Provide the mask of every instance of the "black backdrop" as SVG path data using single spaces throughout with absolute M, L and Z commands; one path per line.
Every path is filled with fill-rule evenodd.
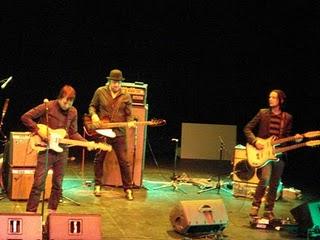
M 2 1 L 0 19 L 0 80 L 13 75 L 13 80 L 0 93 L 2 105 L 6 98 L 10 99 L 9 107 L 5 117 L 3 129 L 7 135 L 11 131 L 24 130 L 19 120 L 20 115 L 31 107 L 47 99 L 55 98 L 58 90 L 65 83 L 71 84 L 79 91 L 75 104 L 81 114 L 87 112 L 87 106 L 95 89 L 105 83 L 105 77 L 112 68 L 121 68 L 128 82 L 140 81 L 148 84 L 149 117 L 163 118 L 167 120 L 167 126 L 159 128 L 148 128 L 148 138 L 155 153 L 160 154 L 172 151 L 171 138 L 179 138 L 181 133 L 181 122 L 187 122 L 237 125 L 238 132 L 237 137 L 238 143 L 245 144 L 242 128 L 258 109 L 267 105 L 267 93 L 274 88 L 282 88 L 288 95 L 287 110 L 295 116 L 294 132 L 303 132 L 319 129 L 319 95 L 317 86 L 320 72 L 318 57 L 319 51 L 319 3 L 306 1 L 272 1 L 244 3 L 237 1 L 198 1 L 70 1 L 56 0 L 34 2 Z M 319 148 L 304 149 L 289 152 L 292 160 L 287 172 L 302 181 L 319 182 L 317 174 L 319 170 Z

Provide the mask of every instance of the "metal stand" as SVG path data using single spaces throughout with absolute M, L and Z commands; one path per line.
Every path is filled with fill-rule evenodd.
M 178 187 L 179 183 L 180 185 L 179 176 L 176 175 L 177 154 L 178 144 L 179 140 L 174 138 L 170 140 L 173 142 L 175 142 L 175 149 L 174 162 L 174 166 L 173 173 L 172 178 L 171 176 L 172 181 L 163 185 L 159 187 L 154 188 L 153 190 L 156 190 L 164 188 L 171 187 L 173 188 L 173 191 L 180 191 L 186 194 L 186 192 Z
M 63 199 L 65 199 L 73 203 L 78 206 L 80 206 L 80 203 L 70 198 L 63 195 L 62 195 L 60 199 L 60 203 L 61 201 L 63 204 Z
M 217 183 L 215 187 L 211 187 L 203 189 L 199 191 L 198 192 L 199 195 L 200 193 L 209 191 L 213 190 L 217 190 L 217 193 L 220 194 L 220 190 L 222 190 L 226 192 L 230 193 L 230 191 L 221 187 L 221 176 L 219 172 L 217 178 Z M 220 143 L 219 152 L 219 159 L 221 162 L 222 158 L 222 154 L 224 149 L 224 143 L 223 139 L 219 136 Z
M 4 154 L 3 155 L 2 153 L 2 158 L 0 161 L 0 200 L 4 199 L 5 197 L 4 193 L 5 195 L 6 187 L 4 181 L 4 176 L 5 172 L 4 169 L 7 169 L 8 165 L 8 163 L 6 162 L 4 162 L 4 155 L 5 153 L 6 155 L 7 148 L 6 150 L 6 145 L 8 142 L 7 136 L 5 134 L 2 129 L 3 123 L 4 118 L 7 111 L 8 106 L 9 102 L 10 99 L 7 98 L 4 103 L 3 107 L 2 114 L 0 122 L 0 136 L 2 139 L 0 140 L 2 143 L 4 147 Z

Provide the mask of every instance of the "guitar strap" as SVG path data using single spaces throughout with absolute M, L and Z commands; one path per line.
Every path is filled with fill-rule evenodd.
M 284 132 L 284 124 L 286 119 L 286 115 L 285 112 L 282 112 L 281 116 L 280 129 L 280 137 L 282 137 Z
M 116 101 L 114 110 L 113 110 L 110 120 L 110 122 L 113 122 L 114 117 L 118 112 L 120 107 L 121 101 L 124 96 L 125 95 L 121 95 Z

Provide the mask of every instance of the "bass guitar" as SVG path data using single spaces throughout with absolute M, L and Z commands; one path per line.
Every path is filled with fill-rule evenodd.
M 38 133 L 40 135 L 36 135 L 32 136 L 30 140 L 31 148 L 37 151 L 43 151 L 47 149 L 47 145 L 48 143 L 48 148 L 56 152 L 61 152 L 64 150 L 58 145 L 61 144 L 69 145 L 69 147 L 78 146 L 85 147 L 89 147 L 93 149 L 99 149 L 101 150 L 110 152 L 112 150 L 112 146 L 108 144 L 102 143 L 97 143 L 77 140 L 67 139 L 65 137 L 67 134 L 65 129 L 52 129 L 43 124 L 37 124 L 38 128 L 39 128 Z M 48 141 L 47 143 L 42 140 L 47 138 L 48 135 L 49 137 Z
M 294 141 L 299 138 L 292 136 L 290 137 L 273 140 L 272 137 L 266 138 L 268 139 L 257 138 L 258 142 L 264 145 L 263 149 L 259 150 L 254 146 L 248 143 L 246 145 L 247 156 L 249 165 L 255 168 L 260 168 L 264 166 L 271 161 L 278 161 L 279 154 L 288 151 L 303 147 L 310 146 L 316 146 L 320 144 L 320 140 L 312 140 L 287 146 L 277 147 L 278 145 L 285 142 Z M 320 137 L 320 131 L 311 131 L 306 133 L 302 134 L 303 137 L 308 138 Z
M 101 119 L 98 123 L 93 123 L 90 116 L 86 114 L 85 114 L 83 118 L 84 123 L 84 127 L 86 131 L 89 136 L 93 136 L 98 134 L 112 138 L 115 137 L 115 133 L 112 130 L 112 128 L 124 127 L 128 127 L 128 122 L 109 122 L 109 121 L 105 119 Z M 149 121 L 135 121 L 135 125 L 138 126 L 149 126 L 153 127 L 162 126 L 166 124 L 166 120 L 162 119 L 153 119 Z

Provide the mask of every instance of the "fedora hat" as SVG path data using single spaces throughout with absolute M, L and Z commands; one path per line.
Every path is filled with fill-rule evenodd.
M 118 81 L 122 81 L 126 79 L 124 77 L 123 79 L 122 71 L 117 69 L 113 69 L 112 71 L 111 69 L 109 76 L 107 77 L 105 77 L 109 80 Z

